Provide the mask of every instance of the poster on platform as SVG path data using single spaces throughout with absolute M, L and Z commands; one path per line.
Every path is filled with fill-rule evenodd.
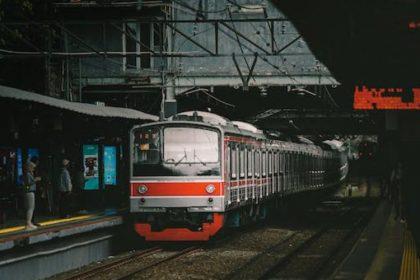
M 117 183 L 116 177 L 117 173 L 116 167 L 117 163 L 116 154 L 116 147 L 114 146 L 104 146 L 104 154 L 103 158 L 104 170 L 104 175 L 103 182 L 104 180 L 104 185 L 115 186 Z
M 39 150 L 35 148 L 28 148 L 28 156 L 27 160 L 28 162 L 35 158 L 38 159 L 39 159 Z
M 99 182 L 98 159 L 98 149 L 99 151 L 98 145 L 83 145 L 83 152 L 84 174 L 85 180 L 84 189 L 87 190 L 98 190 L 99 188 Z
M 22 149 L 17 147 L 16 152 L 17 177 L 17 185 L 19 186 L 23 186 L 23 160 Z

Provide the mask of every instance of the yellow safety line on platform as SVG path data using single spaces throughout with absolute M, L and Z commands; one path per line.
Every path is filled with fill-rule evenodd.
M 16 231 L 19 231 L 25 229 L 25 227 L 23 226 L 17 226 L 13 227 L 0 230 L 0 234 L 4 234 Z
M 95 216 L 97 215 L 88 214 L 90 215 L 85 215 L 68 218 L 58 219 L 42 222 L 38 223 L 42 226 L 54 225 L 55 224 L 69 222 L 81 220 L 90 218 Z M 0 230 L 0 234 L 5 234 L 13 232 L 20 231 L 25 229 L 25 226 L 16 226 L 14 227 L 8 228 Z
M 416 245 L 411 233 L 409 230 L 405 229 L 404 232 L 404 239 L 403 241 L 404 245 L 404 249 L 399 278 L 401 280 L 412 280 L 410 279 L 416 280 L 420 279 L 420 260 L 417 256 Z

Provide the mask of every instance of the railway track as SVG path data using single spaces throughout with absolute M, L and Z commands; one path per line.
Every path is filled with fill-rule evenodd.
M 335 261 L 335 257 L 343 248 L 352 237 L 358 236 L 357 232 L 362 230 L 363 226 L 370 216 L 373 211 L 359 211 L 357 207 L 353 207 L 343 212 L 324 226 L 317 230 L 307 231 L 298 231 L 288 238 L 278 243 L 252 258 L 246 263 L 228 275 L 225 279 L 298 279 L 316 279 L 325 273 L 329 265 Z
M 159 279 L 165 275 L 176 275 L 185 279 L 204 276 L 199 273 L 208 273 L 217 278 L 217 274 L 198 268 L 205 266 L 217 267 L 219 262 L 220 275 L 226 275 L 225 279 L 283 279 L 287 278 L 312 279 L 327 276 L 330 271 L 334 269 L 334 262 L 338 262 L 348 248 L 352 246 L 353 242 L 359 235 L 374 209 L 374 201 L 329 203 L 326 207 L 322 206 L 314 212 L 308 212 L 295 224 L 296 218 L 275 224 L 274 227 L 270 226 L 265 230 L 265 226 L 255 228 L 262 231 L 265 237 L 276 235 L 279 229 L 284 230 L 286 235 L 279 236 L 265 247 L 259 250 L 260 245 L 252 240 L 261 240 L 261 234 L 252 234 L 239 243 L 242 236 L 234 231 L 210 244 L 188 244 L 169 246 L 164 245 L 136 252 L 122 258 L 66 278 L 67 279 L 143 279 Z M 204 252 L 196 256 L 192 265 L 190 258 L 182 257 L 199 251 Z M 231 259 L 235 254 L 238 258 L 237 264 Z M 245 251 L 252 255 L 248 259 Z M 241 261 L 245 257 L 245 262 Z
M 348 241 L 355 241 L 361 233 L 376 207 L 372 207 L 368 210 L 361 210 L 357 208 L 350 209 L 338 218 L 335 223 L 323 228 L 298 246 L 293 250 L 279 263 L 275 266 L 271 267 L 260 279 L 292 278 L 315 279 L 326 277 L 331 273 L 337 263 L 339 253 L 347 246 L 351 247 L 353 243 Z
M 167 262 L 184 256 L 195 252 L 201 251 L 202 249 L 198 247 L 189 247 L 185 249 L 184 249 L 169 256 L 163 258 L 163 259 L 153 262 L 152 263 L 142 267 L 138 268 L 133 271 L 131 271 L 128 273 L 117 278 L 113 278 L 116 280 L 122 280 L 129 279 L 137 274 L 142 272 L 146 270 L 157 266 Z
M 139 251 L 112 262 L 104 264 L 68 277 L 64 280 L 82 280 L 100 277 L 106 275 L 112 272 L 118 271 L 120 268 L 132 265 L 136 267 L 134 270 L 130 268 L 129 272 L 124 271 L 117 277 L 112 277 L 112 279 L 121 280 L 125 279 L 129 279 L 136 274 L 151 268 L 172 260 L 189 254 L 195 252 L 202 250 L 201 248 L 197 247 L 188 247 L 179 251 L 170 251 L 168 256 L 161 258 L 156 261 L 149 262 L 145 265 L 138 265 L 140 261 L 146 258 L 165 251 L 163 248 L 158 247 L 154 247 L 149 249 Z

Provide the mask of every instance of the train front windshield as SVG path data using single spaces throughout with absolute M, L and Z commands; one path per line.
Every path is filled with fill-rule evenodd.
M 134 130 L 133 149 L 133 177 L 150 176 L 220 176 L 220 134 L 215 130 L 197 127 L 184 127 L 174 126 L 162 127 L 152 126 Z

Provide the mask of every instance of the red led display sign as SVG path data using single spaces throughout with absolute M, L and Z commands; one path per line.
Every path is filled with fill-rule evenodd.
M 413 22 L 409 22 L 408 27 L 410 29 L 420 29 L 420 21 L 411 21 Z
M 369 88 L 365 86 L 360 87 L 356 87 L 354 94 L 354 109 L 369 110 L 379 109 L 380 110 L 420 110 L 420 88 Z

